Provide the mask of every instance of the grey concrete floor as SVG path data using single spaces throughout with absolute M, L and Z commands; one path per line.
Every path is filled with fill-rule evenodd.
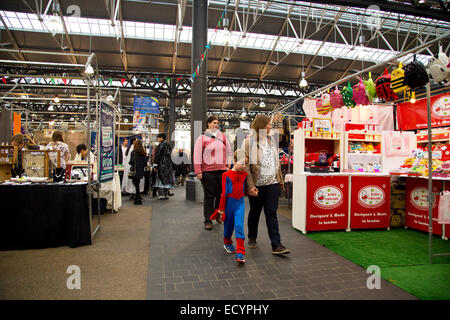
M 258 237 L 258 247 L 253 249 L 248 248 L 246 240 L 246 263 L 238 266 L 234 260 L 234 255 L 227 254 L 223 248 L 223 225 L 214 224 L 213 230 L 209 231 L 203 229 L 203 204 L 186 200 L 185 188 L 180 186 L 175 189 L 175 196 L 165 201 L 158 200 L 150 195 L 145 197 L 144 205 L 151 205 L 153 210 L 150 237 L 150 248 L 147 293 L 147 298 L 151 300 L 176 300 L 180 299 L 213 300 L 258 300 L 262 299 L 295 300 L 324 300 L 328 299 L 361 300 L 413 300 L 417 298 L 381 278 L 381 289 L 368 289 L 366 284 L 369 275 L 366 270 L 315 242 L 293 228 L 286 199 L 281 201 L 278 218 L 282 243 L 291 250 L 290 254 L 282 256 L 272 255 L 263 212 L 261 216 Z M 245 228 L 247 233 L 248 201 L 246 199 L 246 211 Z

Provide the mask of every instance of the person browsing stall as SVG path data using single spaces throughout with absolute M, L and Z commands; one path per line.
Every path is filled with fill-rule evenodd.
M 63 134 L 61 131 L 55 131 L 52 135 L 52 140 L 46 147 L 47 150 L 60 150 L 59 162 L 60 160 L 60 167 L 57 166 L 58 160 L 57 156 L 57 152 L 49 152 L 49 157 L 53 165 L 56 169 L 54 171 L 54 181 L 56 182 L 64 180 L 66 165 L 69 160 L 69 149 L 68 144 L 64 143 Z

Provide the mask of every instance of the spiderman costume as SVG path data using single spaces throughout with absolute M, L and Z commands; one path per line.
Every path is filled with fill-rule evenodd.
M 210 218 L 212 220 L 217 219 L 219 215 L 218 211 L 224 211 L 222 218 L 224 225 L 224 245 L 231 245 L 233 241 L 231 239 L 234 229 L 236 232 L 235 236 L 236 238 L 236 248 L 237 256 L 240 254 L 245 255 L 244 239 L 245 240 L 244 226 L 245 204 L 244 199 L 245 181 L 248 174 L 244 171 L 239 171 L 229 170 L 222 175 L 222 192 L 219 207 Z

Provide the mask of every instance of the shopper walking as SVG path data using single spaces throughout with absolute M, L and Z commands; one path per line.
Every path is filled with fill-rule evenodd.
M 140 182 L 144 175 L 144 168 L 148 160 L 148 156 L 147 156 L 142 144 L 141 140 L 136 140 L 134 143 L 134 148 L 130 155 L 130 160 L 129 162 L 131 170 L 134 174 L 131 179 L 135 188 L 135 194 L 134 205 L 142 205 L 142 198 L 140 194 Z
M 185 181 L 187 175 L 189 171 L 188 166 L 188 160 L 187 155 L 181 147 L 175 156 L 176 158 L 174 162 L 175 164 L 175 170 L 176 184 L 184 186 Z
M 245 183 L 247 172 L 245 172 L 247 160 L 243 151 L 238 149 L 234 154 L 234 164 L 233 168 L 229 170 L 222 175 L 222 192 L 219 207 L 210 218 L 224 221 L 224 248 L 226 252 L 231 254 L 236 253 L 235 261 L 239 263 L 245 263 L 245 249 L 244 242 L 245 238 L 244 227 L 245 205 L 244 197 Z M 235 230 L 236 245 L 237 249 L 233 246 L 232 236 Z
M 63 133 L 60 131 L 55 131 L 52 135 L 52 140 L 46 147 L 47 150 L 60 150 L 59 161 L 59 167 L 58 164 L 58 159 L 57 152 L 49 152 L 49 157 L 52 164 L 54 168 L 53 173 L 53 178 L 54 182 L 63 181 L 65 177 L 65 173 L 66 165 L 70 158 L 68 145 L 64 142 L 63 137 Z
M 166 133 L 160 133 L 157 137 L 159 144 L 156 149 L 154 162 L 156 171 L 156 181 L 155 188 L 158 188 L 158 200 L 167 200 L 169 196 L 173 195 L 170 190 L 173 186 L 174 179 L 171 156 L 172 151 L 172 147 L 166 139 Z
M 258 114 L 252 123 L 252 134 L 244 140 L 244 150 L 249 160 L 249 164 L 246 168 L 247 175 L 247 188 L 249 196 L 250 211 L 248 217 L 248 244 L 250 248 L 255 248 L 257 245 L 258 224 L 262 208 L 264 208 L 267 228 L 272 247 L 272 254 L 285 254 L 291 252 L 282 245 L 280 236 L 277 216 L 278 202 L 280 194 L 280 187 L 283 182 L 281 173 L 277 147 L 270 133 L 272 127 L 271 118 L 265 115 Z
M 218 130 L 219 124 L 218 118 L 214 116 L 210 116 L 206 121 L 207 130 L 201 135 L 197 139 L 194 150 L 194 171 L 198 179 L 201 180 L 204 192 L 204 227 L 207 231 L 212 229 L 212 222 L 210 219 L 211 214 L 219 207 L 220 198 L 222 191 L 222 175 L 230 166 L 232 158 L 232 152 L 231 147 L 225 135 Z

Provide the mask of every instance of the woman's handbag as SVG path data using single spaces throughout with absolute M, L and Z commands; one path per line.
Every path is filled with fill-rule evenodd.
M 134 153 L 134 161 L 133 165 L 130 166 L 130 169 L 128 175 L 129 178 L 132 179 L 136 177 L 136 153 Z
M 65 169 L 63 168 L 55 168 L 53 171 L 53 182 L 60 182 L 64 180 L 65 176 Z

